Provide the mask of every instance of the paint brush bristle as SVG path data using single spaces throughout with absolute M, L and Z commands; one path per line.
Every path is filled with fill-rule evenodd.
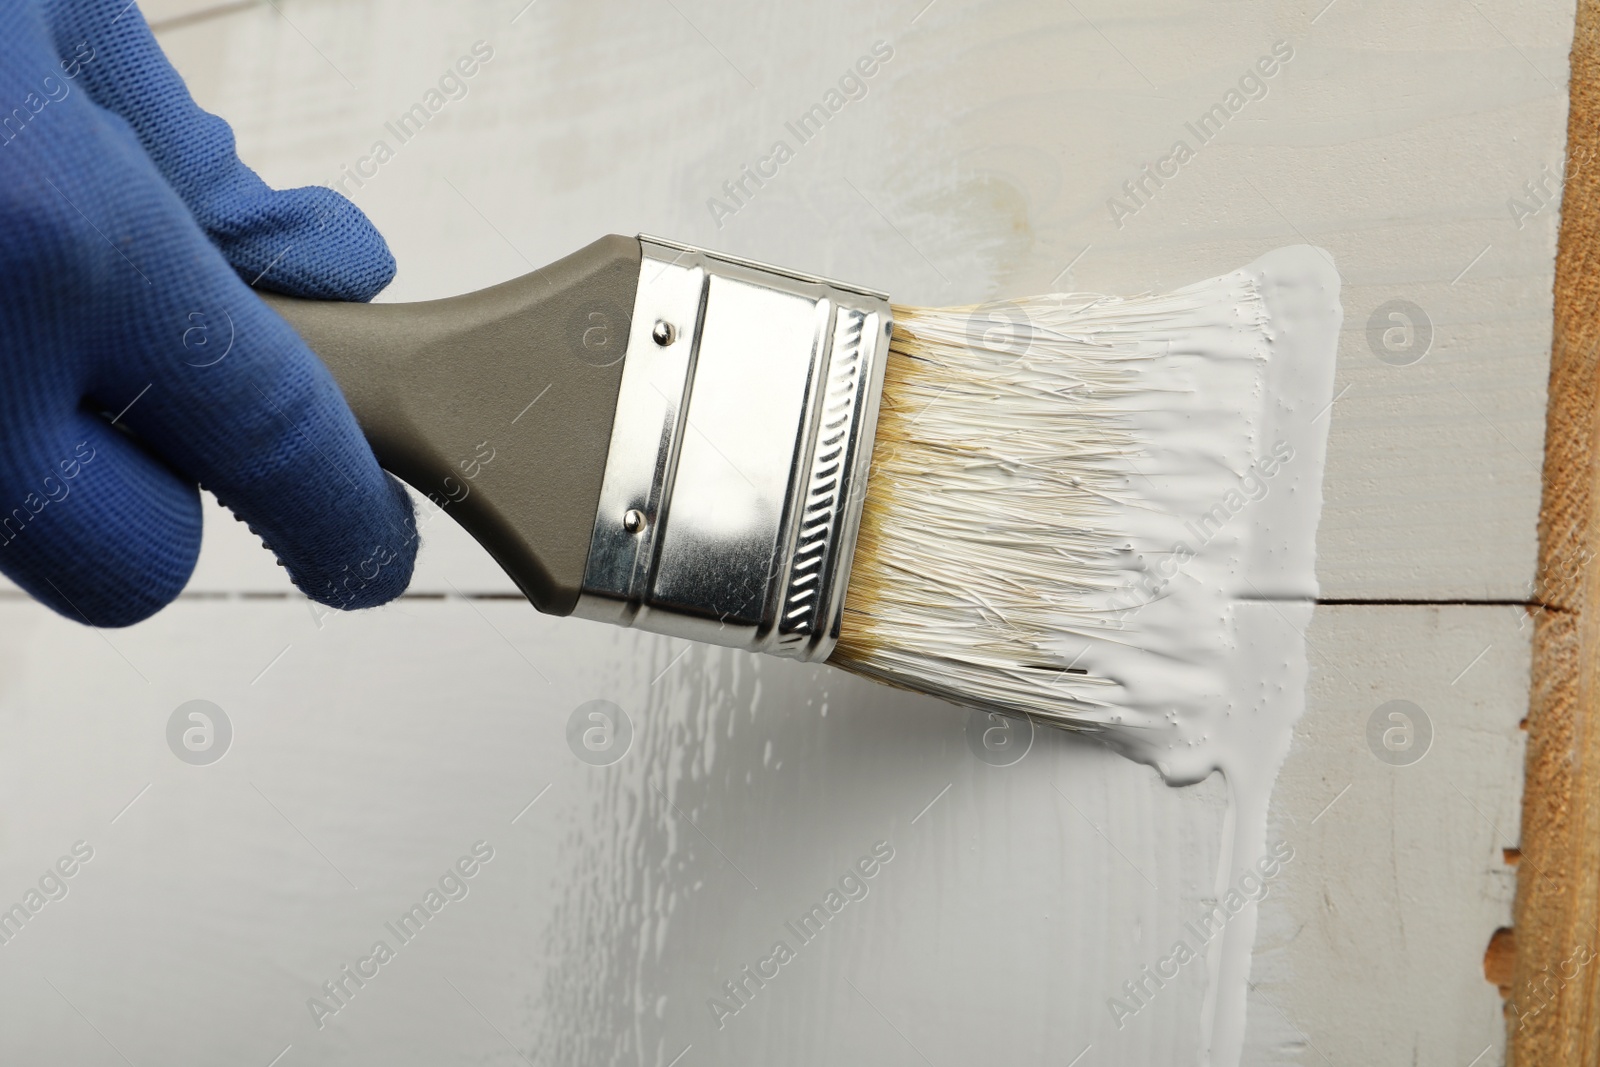
M 897 307 L 866 500 L 833 664 L 891 684 L 931 693 L 964 705 L 1033 717 L 1074 728 L 1129 723 L 1129 707 L 1156 710 L 1213 692 L 1203 668 L 1224 634 L 1223 617 L 1260 554 L 1236 508 L 1289 485 L 1294 446 L 1262 439 L 1272 402 L 1268 371 L 1273 326 L 1262 288 L 1282 287 L 1254 266 L 1168 295 L 1123 299 L 1070 293 L 946 310 Z

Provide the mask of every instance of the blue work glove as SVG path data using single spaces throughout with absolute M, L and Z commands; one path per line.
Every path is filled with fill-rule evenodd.
M 250 286 L 319 299 L 369 300 L 391 280 L 395 265 L 384 241 L 361 211 L 328 188 L 272 191 L 237 158 L 231 129 L 195 104 L 134 5 L 125 0 L 0 3 L 0 571 L 62 615 L 98 626 L 129 625 L 150 616 L 179 594 L 192 572 L 201 542 L 199 484 L 212 491 L 272 549 L 305 595 L 336 608 L 360 608 L 390 600 L 409 584 L 417 543 L 411 506 L 403 488 L 380 469 L 330 374 L 289 327 L 257 299 Z

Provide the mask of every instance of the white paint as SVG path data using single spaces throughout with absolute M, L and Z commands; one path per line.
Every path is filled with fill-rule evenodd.
M 1138 482 L 1151 488 L 1154 507 L 1140 512 L 1156 526 L 1181 517 L 1177 543 L 1193 543 L 1204 530 L 1195 517 L 1222 502 L 1231 518 L 1202 546 L 1188 570 L 1133 617 L 1136 628 L 1160 636 L 1160 644 L 1133 656 L 1113 641 L 1103 670 L 1129 693 L 1135 714 L 1112 729 L 1113 742 L 1134 758 L 1155 764 L 1170 784 L 1193 782 L 1216 770 L 1226 778 L 1231 796 L 1214 891 L 1219 901 L 1266 857 L 1268 812 L 1272 789 L 1305 705 L 1307 658 L 1305 639 L 1318 590 L 1314 564 L 1336 347 L 1342 318 L 1338 276 L 1326 251 L 1301 245 L 1271 254 L 1214 284 L 1225 308 L 1228 290 L 1251 292 L 1260 300 L 1261 329 L 1245 358 L 1223 358 L 1200 338 L 1176 340 L 1165 362 L 1181 383 L 1145 395 L 1167 395 L 1146 414 L 1158 428 L 1187 423 L 1191 433 L 1142 433 L 1155 446 Z M 1244 1045 L 1246 992 L 1258 912 L 1246 906 L 1212 945 L 1199 1048 L 1202 1064 L 1237 1065 Z M 1215 676 L 1193 689 L 1194 678 L 1170 679 L 1182 688 L 1165 688 L 1169 672 L 1151 665 L 1184 662 L 1209 665 Z M 1229 418 L 1243 399 L 1243 433 Z M 1091 649 L 1084 662 L 1099 662 Z
M 1294 245 L 1229 274 L 1164 296 L 1122 299 L 1074 294 L 953 310 L 900 312 L 898 347 L 914 362 L 885 389 L 896 410 L 882 430 L 895 444 L 880 451 L 870 491 L 887 494 L 872 546 L 855 574 L 893 592 L 846 621 L 870 635 L 862 672 L 946 695 L 969 706 L 1032 714 L 1101 733 L 1111 745 L 1182 786 L 1221 771 L 1232 796 L 1215 878 L 1218 899 L 1265 858 L 1268 800 L 1305 700 L 1307 626 L 1317 592 L 1315 544 L 1341 307 L 1338 274 L 1325 250 Z M 1200 1047 L 1206 1063 L 1238 1063 L 1256 911 L 1247 907 L 1211 947 Z

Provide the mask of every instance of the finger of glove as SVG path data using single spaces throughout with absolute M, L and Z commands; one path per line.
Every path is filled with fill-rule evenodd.
M 248 283 L 282 293 L 316 299 L 369 300 L 393 279 L 396 264 L 385 242 L 365 214 L 337 192 L 320 186 L 274 191 L 238 158 L 233 132 L 224 120 L 199 108 L 156 41 L 138 8 L 122 0 L 52 0 L 44 5 L 62 67 L 99 105 L 128 122 L 147 155 L 240 277 Z
M 12 308 L 0 307 L 0 336 L 19 346 L 17 381 L 33 388 L 46 376 L 72 373 L 72 382 L 45 392 L 75 409 L 82 398 L 99 411 L 112 412 L 173 470 L 211 489 L 267 542 L 305 594 L 335 607 L 366 607 L 392 599 L 408 585 L 417 546 L 410 502 L 402 488 L 381 470 L 330 374 L 295 333 L 238 278 L 142 152 L 124 122 L 85 100 L 67 100 L 45 136 L 10 145 L 11 156 L 0 157 L 0 204 L 15 198 L 14 218 L 32 252 L 0 272 L 17 287 Z
M 27 453 L 9 456 L 0 479 L 0 570 L 31 595 L 66 617 L 98 627 L 119 627 L 141 622 L 177 597 L 193 572 L 201 540 L 201 510 L 197 488 L 96 415 L 79 410 L 53 424 L 29 428 Z
M 330 373 L 298 336 L 236 277 L 228 272 L 210 246 L 189 250 L 192 260 L 215 259 L 214 271 L 197 271 L 179 283 L 186 302 L 169 305 L 168 322 L 181 325 L 149 339 L 154 350 L 170 353 L 149 372 L 149 392 L 125 415 L 125 422 L 171 464 L 215 493 L 278 556 L 296 585 L 311 598 L 338 608 L 361 608 L 383 603 L 405 591 L 418 547 L 411 501 L 401 485 L 382 471 Z M 138 390 L 140 382 L 124 373 L 124 392 Z

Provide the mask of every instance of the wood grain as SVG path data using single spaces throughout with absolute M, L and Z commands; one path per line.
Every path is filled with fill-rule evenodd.
M 1509 1063 L 1553 1067 L 1600 1064 L 1600 968 L 1592 966 L 1600 914 L 1600 734 L 1593 729 L 1600 690 L 1600 569 L 1594 561 L 1599 468 L 1593 456 L 1597 414 L 1597 350 L 1600 340 L 1600 171 L 1593 166 L 1600 138 L 1600 1 L 1579 0 L 1571 70 L 1568 145 L 1554 304 L 1555 320 L 1546 442 L 1534 640 L 1534 667 L 1530 701 L 1521 855 L 1514 933 L 1516 954 L 1507 1009 Z

